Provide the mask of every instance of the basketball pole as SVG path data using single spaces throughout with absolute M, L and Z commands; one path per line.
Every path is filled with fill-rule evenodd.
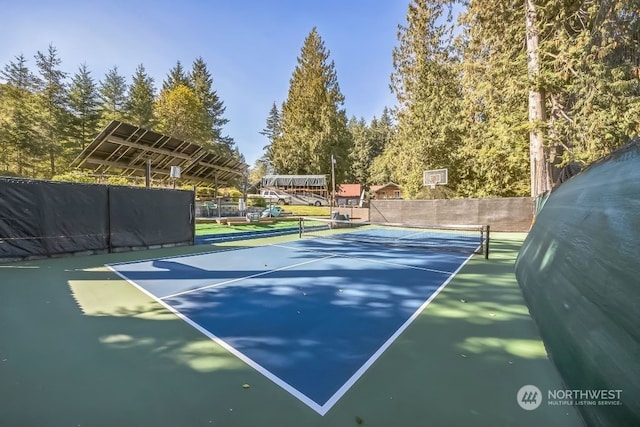
M 335 164 L 336 162 L 333 153 L 331 155 L 331 168 L 332 184 L 331 205 L 331 209 L 332 211 L 334 206 L 335 200 L 335 191 L 336 187 L 335 182 Z

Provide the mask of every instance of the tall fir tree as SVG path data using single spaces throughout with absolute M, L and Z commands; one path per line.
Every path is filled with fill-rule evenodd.
M 75 142 L 73 150 L 75 155 L 81 151 L 96 137 L 99 132 L 99 122 L 100 118 L 99 105 L 99 96 L 97 86 L 86 64 L 81 64 L 72 79 L 69 94 L 69 105 L 74 115 L 72 126 L 72 138 Z
M 5 83 L 1 88 L 0 95 L 2 99 L 0 114 L 0 130 L 2 134 L 0 138 L 0 165 L 4 171 L 14 173 L 19 176 L 26 176 L 25 169 L 33 159 L 43 154 L 43 147 L 39 142 L 39 137 L 35 117 L 37 109 L 35 93 L 37 78 L 29 69 L 26 58 L 21 54 L 3 68 L 0 74 Z
M 100 105 L 101 117 L 100 123 L 102 127 L 106 126 L 111 120 L 122 120 L 124 116 L 124 109 L 127 98 L 127 86 L 125 77 L 118 74 L 118 67 L 115 66 L 106 73 L 104 80 L 100 82 L 98 89 L 101 101 Z
M 452 0 L 413 0 L 408 8 L 406 25 L 399 26 L 398 35 L 399 44 L 393 51 L 394 72 L 391 77 L 391 87 L 399 102 L 397 137 L 387 149 L 393 151 L 383 158 L 393 163 L 389 167 L 393 172 L 393 179 L 403 186 L 403 194 L 411 199 L 423 192 L 423 172 L 428 169 L 449 168 L 449 184 L 455 187 L 459 181 L 458 165 L 454 156 L 462 140 L 461 118 L 459 70 L 453 44 Z
M 372 133 L 364 118 L 357 119 L 354 115 L 348 122 L 348 127 L 353 143 L 349 155 L 349 163 L 350 167 L 346 177 L 347 181 L 361 184 L 366 188 L 370 184 L 369 179 L 369 170 L 372 162 L 371 151 L 372 143 L 371 139 Z
M 380 119 L 373 118 L 371 125 L 371 131 L 372 145 L 371 150 L 372 162 L 369 169 L 369 173 L 371 184 L 382 185 L 394 179 L 395 172 L 392 169 L 394 162 L 393 157 L 394 155 L 392 142 L 395 141 L 396 126 L 392 117 L 392 113 L 389 108 L 385 107 Z
M 631 137 L 640 133 L 640 44 L 640 2 L 636 0 L 610 0 L 599 2 L 592 1 L 574 2 L 540 2 L 537 16 L 542 33 L 540 51 L 541 74 L 547 102 L 550 108 L 546 125 L 550 162 L 563 165 L 570 161 L 589 162 L 605 155 L 626 142 Z
M 471 1 L 461 19 L 465 29 L 462 44 L 462 52 L 464 66 L 463 81 L 465 123 L 467 130 L 462 148 L 459 152 L 459 162 L 465 166 L 461 172 L 462 181 L 458 184 L 458 194 L 463 196 L 488 197 L 527 196 L 531 193 L 528 106 L 529 80 L 527 76 L 527 59 L 525 37 L 525 11 L 524 0 L 508 3 L 497 1 L 487 2 Z
M 132 83 L 129 87 L 128 94 L 124 109 L 126 120 L 130 123 L 141 128 L 152 129 L 154 126 L 154 113 L 155 91 L 153 78 L 148 75 L 142 63 L 136 69 L 135 73 L 132 79 Z
M 162 91 L 165 91 L 174 89 L 181 85 L 191 88 L 192 87 L 191 82 L 184 69 L 180 61 L 178 60 L 173 68 L 169 72 L 162 86 Z
M 343 108 L 344 97 L 340 91 L 333 61 L 329 62 L 329 54 L 316 28 L 313 28 L 305 40 L 290 82 L 288 96 L 283 105 L 281 113 L 282 134 L 276 137 L 272 145 L 273 162 L 276 173 L 291 174 L 330 174 L 332 156 L 337 159 L 335 170 L 337 183 L 342 182 L 348 170 L 348 153 L 352 143 L 347 127 L 346 113 Z
M 371 120 L 370 128 L 372 133 L 371 138 L 371 158 L 374 159 L 382 154 L 386 146 L 390 143 L 394 136 L 395 130 L 395 125 L 392 116 L 392 114 L 388 107 L 385 107 L 379 119 L 375 117 Z
M 233 150 L 235 142 L 231 137 L 223 134 L 223 127 L 230 121 L 224 117 L 225 109 L 224 104 L 213 87 L 213 79 L 203 59 L 199 56 L 193 63 L 192 70 L 189 76 L 190 85 L 206 110 L 207 118 L 206 125 L 211 134 L 210 138 L 212 143 L 223 143 L 231 153 Z
M 68 108 L 68 90 L 65 80 L 68 74 L 59 69 L 62 61 L 59 57 L 56 48 L 50 44 L 46 53 L 38 51 L 35 57 L 39 75 L 37 90 L 40 102 L 39 117 L 42 130 L 43 143 L 49 156 L 49 177 L 53 177 L 57 172 L 57 159 L 63 153 L 68 137 L 71 118 Z
M 265 164 L 265 168 L 268 173 L 273 173 L 273 145 L 275 140 L 282 135 L 282 128 L 280 112 L 275 102 L 274 102 L 269 112 L 266 122 L 266 127 L 259 133 L 267 138 L 267 144 L 263 147 L 264 153 L 263 157 L 261 158 L 263 163 Z

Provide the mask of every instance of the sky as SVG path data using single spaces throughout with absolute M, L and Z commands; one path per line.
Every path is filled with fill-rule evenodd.
M 333 62 L 341 90 L 345 98 L 344 107 L 349 118 L 353 116 L 367 120 L 380 116 L 384 107 L 392 107 L 396 101 L 389 89 L 393 49 L 397 44 L 397 26 L 404 23 L 410 0 L 185 0 L 178 1 L 156 0 L 69 1 L 33 0 L 12 1 L 0 0 L 3 19 L 0 28 L 0 64 L 2 68 L 23 53 L 32 71 L 37 71 L 34 56 L 38 51 L 45 52 L 53 45 L 62 61 L 61 69 L 72 76 L 81 64 L 86 64 L 96 82 L 102 80 L 107 71 L 116 65 L 129 84 L 138 64 L 143 64 L 158 90 L 170 70 L 179 60 L 188 71 L 196 58 L 203 57 L 213 78 L 213 87 L 226 107 L 224 117 L 229 120 L 222 132 L 232 138 L 250 166 L 261 156 L 268 140 L 258 133 L 265 128 L 268 115 L 274 101 L 278 107 L 286 100 L 290 80 L 306 36 L 316 27 Z

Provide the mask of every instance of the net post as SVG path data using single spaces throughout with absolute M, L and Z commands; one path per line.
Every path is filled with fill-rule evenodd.
M 299 238 L 302 238 L 303 225 L 303 221 L 302 217 L 299 217 L 298 220 L 299 234 Z
M 490 245 L 490 225 L 486 225 L 486 230 L 485 249 L 485 259 L 489 259 L 489 255 L 490 249 L 489 251 Z

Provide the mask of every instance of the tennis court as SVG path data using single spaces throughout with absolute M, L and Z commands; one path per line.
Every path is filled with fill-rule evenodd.
M 561 380 L 548 358 L 513 277 L 513 262 L 524 235 L 492 234 L 491 258 L 476 253 L 486 235 L 442 229 L 437 232 L 403 228 L 357 227 L 349 229 L 308 226 L 307 234 L 188 247 L 95 256 L 41 260 L 1 265 L 1 319 L 20 328 L 2 328 L 0 344 L 0 395 L 9 410 L 0 412 L 1 425 L 205 425 L 238 426 L 279 425 L 345 426 L 362 424 L 375 426 L 452 425 L 581 425 L 574 408 L 549 407 L 531 412 L 518 407 L 515 394 L 522 385 L 535 382 L 541 386 L 561 387 Z
M 324 415 L 419 313 L 470 256 L 462 253 L 417 248 L 419 232 L 393 229 L 386 227 L 371 231 L 355 228 L 332 234 L 330 239 L 305 239 L 285 244 L 172 258 L 158 259 L 110 266 L 120 276 L 152 296 L 169 309 L 319 413 Z M 445 250 L 448 238 L 457 249 L 463 248 L 464 235 L 451 233 L 439 239 Z M 354 235 L 360 241 L 375 237 L 377 244 L 353 242 Z M 411 247 L 398 246 L 398 242 L 413 242 Z M 380 242 L 394 243 L 390 247 Z

